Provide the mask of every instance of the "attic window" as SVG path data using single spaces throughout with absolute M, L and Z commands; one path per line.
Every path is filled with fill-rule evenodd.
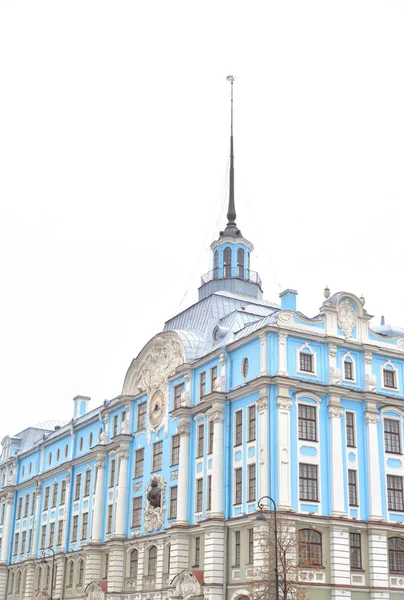
M 395 371 L 394 371 L 390 369 L 383 369 L 383 373 L 384 387 L 391 388 L 396 388 L 395 375 Z
M 300 370 L 306 372 L 314 372 L 313 365 L 313 356 L 311 353 L 305 352 L 300 352 Z

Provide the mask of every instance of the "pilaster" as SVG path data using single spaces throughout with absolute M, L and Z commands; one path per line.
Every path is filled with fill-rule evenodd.
M 164 539 L 159 539 L 161 540 L 156 541 L 157 552 L 156 571 L 156 588 L 159 589 L 163 586 L 163 578 L 164 556 Z
M 188 524 L 188 508 L 189 486 L 189 450 L 190 428 L 190 423 L 189 418 L 181 418 L 181 419 L 177 427 L 177 434 L 180 435 L 180 448 L 178 474 L 178 484 L 177 515 L 176 524 Z
M 189 554 L 190 550 L 189 539 L 189 533 L 187 529 L 177 528 L 173 528 L 171 531 L 170 562 L 170 581 L 183 570 L 188 568 L 189 564 Z
M 5 504 L 4 522 L 3 526 L 2 541 L 1 547 L 0 562 L 7 564 L 9 555 L 10 547 L 10 542 L 12 522 L 12 511 L 14 500 L 15 492 L 9 492 L 6 497 Z
M 209 415 L 209 420 L 214 423 L 214 451 L 213 456 L 212 479 L 211 502 L 210 518 L 224 518 L 223 507 L 223 440 L 224 418 L 224 413 L 222 405 L 213 405 L 212 411 Z
M 102 556 L 101 545 L 98 546 L 90 544 L 90 545 L 86 547 L 86 563 L 85 584 L 87 585 L 93 581 L 97 581 L 101 578 Z
M 122 542 L 115 541 L 111 546 L 110 544 L 108 576 L 108 592 L 116 593 L 122 591 L 124 576 L 124 547 Z
M 292 406 L 292 401 L 286 389 L 280 388 L 277 399 L 278 419 L 278 492 L 278 508 L 282 510 L 292 510 L 291 501 L 291 482 L 290 459 L 290 410 Z
M 366 433 L 367 445 L 368 470 L 369 486 L 369 520 L 379 521 L 383 520 L 382 509 L 381 491 L 380 470 L 374 466 L 379 465 L 379 451 L 378 424 L 380 420 L 380 416 L 376 409 L 373 405 L 368 404 L 365 414 Z
M 8 571 L 7 564 L 1 563 L 0 564 L 0 599 L 2 600 L 6 598 L 7 586 L 7 581 Z
M 66 480 L 65 508 L 63 518 L 63 527 L 62 548 L 66 551 L 67 546 L 68 520 L 70 511 L 70 507 L 69 502 L 70 496 L 71 476 L 72 470 L 70 467 L 67 472 L 65 480 Z M 39 534 L 39 525 L 38 527 L 38 536 Z M 38 516 L 38 523 L 39 521 L 39 514 Z M 39 512 L 39 505 L 38 510 Z
M 332 396 L 330 402 L 328 409 L 328 414 L 330 422 L 331 459 L 331 516 L 336 517 L 346 516 L 344 497 L 344 488 L 343 483 L 344 479 L 343 464 L 342 436 L 341 425 L 341 418 L 343 414 L 343 410 L 341 406 L 338 398 Z
M 55 560 L 56 573 L 56 577 L 54 583 L 54 598 L 62 598 L 63 590 L 64 575 L 65 563 L 65 555 L 61 556 L 57 556 Z M 34 574 L 35 572 L 35 564 L 34 566 Z
M 389 587 L 388 549 L 386 532 L 377 528 L 378 529 L 368 529 L 369 559 L 369 570 L 370 584 L 371 588 L 380 588 L 371 591 L 371 600 L 388 600 L 390 596 L 388 591 L 384 589 Z
M 259 336 L 260 342 L 260 376 L 264 376 L 267 375 L 267 335 L 264 333 Z
M 97 543 L 101 542 L 102 526 L 104 514 L 103 509 L 105 473 L 106 459 L 105 454 L 97 454 L 96 461 L 96 485 L 94 503 L 93 522 L 91 536 L 91 541 Z
M 128 444 L 122 444 L 119 449 L 117 454 L 119 459 L 119 474 L 117 490 L 117 495 L 116 516 L 114 537 L 124 538 L 125 536 L 127 492 L 128 486 L 128 468 L 129 446 Z
M 287 337 L 288 337 L 287 333 L 279 332 L 278 337 L 278 376 L 288 376 L 287 367 Z
M 337 600 L 350 598 L 350 593 L 348 589 L 344 589 L 344 587 L 349 588 L 351 583 L 350 580 L 350 554 L 349 531 L 348 527 L 340 526 L 330 526 L 330 567 L 331 585 L 338 587 L 332 593 L 332 598 Z
M 259 472 L 258 484 L 259 488 L 259 497 L 268 496 L 269 494 L 269 464 L 268 427 L 269 423 L 268 414 L 268 396 L 266 391 L 260 394 L 257 404 L 258 417 L 259 421 L 259 448 L 258 452 L 259 464 L 258 466 Z
M 224 592 L 223 588 L 224 584 L 224 576 L 227 565 L 224 564 L 225 548 L 225 528 L 224 523 L 219 522 L 204 528 L 205 532 L 204 539 L 204 578 L 205 586 L 209 588 L 209 584 L 215 586 L 206 596 L 206 589 L 204 595 L 210 599 L 219 598 L 223 598 Z

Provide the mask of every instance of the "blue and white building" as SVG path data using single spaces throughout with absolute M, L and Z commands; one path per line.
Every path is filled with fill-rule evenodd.
M 130 365 L 119 396 L 90 411 L 88 397 L 74 397 L 74 417 L 66 423 L 47 423 L 30 428 L 2 440 L 0 467 L 0 598 L 31 599 L 51 596 L 51 560 L 41 564 L 42 550 L 50 546 L 56 551 L 53 598 L 133 599 L 202 598 L 209 600 L 240 600 L 251 595 L 258 549 L 253 539 L 257 502 L 261 496 L 271 496 L 299 533 L 299 580 L 307 585 L 312 600 L 402 600 L 404 596 L 404 329 L 371 325 L 364 298 L 343 291 L 331 295 L 326 287 L 318 314 L 310 318 L 298 311 L 296 290 L 286 289 L 280 296 L 279 304 L 264 299 L 261 280 L 249 265 L 253 247 L 237 227 L 234 200 L 234 173 L 232 157 L 228 225 L 212 244 L 212 271 L 202 277 L 198 302 L 166 322 L 164 329 L 150 340 Z

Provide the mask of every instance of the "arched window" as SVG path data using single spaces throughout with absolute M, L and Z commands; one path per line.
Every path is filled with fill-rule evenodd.
M 227 247 L 224 251 L 224 277 L 226 278 L 230 278 L 231 276 L 231 259 L 232 255 L 231 248 Z
M 152 546 L 149 550 L 148 557 L 148 575 L 156 575 L 157 557 L 157 548 L 156 546 Z
M 135 548 L 131 553 L 130 558 L 130 578 L 137 578 L 138 568 L 138 552 Z
M 60 459 L 60 449 L 57 449 L 56 457 L 56 461 L 59 461 Z
M 25 473 L 25 466 L 22 466 L 21 476 L 24 477 Z
M 57 579 L 57 564 L 54 565 L 53 578 L 52 582 L 53 586 L 54 586 Z
M 93 433 L 91 432 L 89 436 L 89 446 L 91 449 L 91 447 L 93 443 Z
M 79 586 L 83 585 L 84 577 L 84 559 L 80 559 L 78 565 L 78 584 Z
M 40 590 L 41 576 L 41 568 L 39 565 L 36 570 L 35 577 L 35 591 L 39 591 Z
M 51 465 L 52 459 L 52 452 L 49 453 L 48 461 L 48 465 Z
M 71 559 L 68 564 L 67 575 L 67 587 L 71 587 L 73 586 L 74 570 L 74 563 Z
M 23 595 L 25 593 L 26 585 L 26 569 L 24 569 L 22 576 L 22 587 L 21 589 Z
M 51 568 L 48 564 L 45 569 L 45 589 L 50 589 Z
M 30 475 L 32 471 L 32 461 L 31 463 L 30 461 L 28 471 Z
M 246 278 L 244 276 L 244 250 L 240 247 L 237 251 L 237 274 L 238 278 L 242 279 Z
M 65 459 L 68 455 L 68 444 L 65 445 L 64 453 Z
M 20 594 L 21 588 L 21 571 L 19 570 L 17 571 L 16 584 L 16 594 Z
M 303 529 L 298 532 L 298 548 L 299 566 L 322 566 L 322 544 L 321 533 L 311 529 Z
M 101 442 L 103 430 L 104 429 L 100 428 L 99 433 L 99 442 Z
M 53 487 L 52 503 L 52 507 L 56 507 L 57 503 L 58 487 L 58 482 L 54 482 Z
M 215 251 L 214 256 L 214 279 L 217 279 L 219 276 L 219 255 L 218 251 Z
M 404 572 L 404 539 L 396 537 L 392 538 L 389 538 L 388 543 L 389 563 L 389 567 L 390 571 L 395 572 Z
M 14 571 L 11 571 L 9 578 L 8 587 L 8 593 L 10 596 L 13 592 L 14 586 L 14 580 L 15 576 Z
M 79 450 L 82 451 L 83 447 L 83 437 L 80 437 L 79 444 Z

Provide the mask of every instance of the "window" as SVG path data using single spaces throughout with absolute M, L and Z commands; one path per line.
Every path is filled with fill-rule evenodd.
M 354 380 L 353 371 L 353 364 L 351 360 L 352 359 L 345 359 L 344 362 L 344 379 L 349 380 Z
M 40 549 L 44 549 L 46 545 L 46 525 L 42 525 L 41 532 L 41 536 Z
M 82 514 L 82 521 L 81 536 L 81 540 L 85 540 L 87 539 L 88 531 L 88 512 L 86 512 Z
M 17 555 L 18 554 L 19 540 L 19 533 L 16 533 L 14 537 L 14 542 L 13 555 Z
M 199 393 L 200 401 L 206 394 L 206 372 L 202 372 L 201 374 L 200 372 L 199 387 Z
M 257 500 L 256 499 L 256 465 L 254 464 L 249 464 L 248 467 L 248 500 L 249 502 Z
M 50 452 L 48 458 L 48 465 L 51 465 L 52 459 L 52 452 Z
M 210 388 L 211 392 L 215 391 L 215 387 L 217 379 L 217 367 L 215 366 L 211 368 L 210 373 Z
M 389 563 L 389 567 L 390 571 L 395 572 L 404 572 L 404 539 L 396 537 L 392 538 L 389 538 L 388 543 Z
M 15 518 L 19 519 L 21 518 L 22 510 L 22 504 L 23 498 L 21 497 L 20 496 L 18 500 L 17 511 L 17 517 Z
M 244 251 L 242 248 L 238 248 L 237 253 L 237 274 L 238 278 L 243 279 L 244 279 Z
M 138 552 L 136 549 L 131 552 L 130 559 L 130 578 L 134 578 L 133 579 L 137 578 L 138 568 Z
M 16 593 L 19 594 L 21 590 L 21 571 L 19 570 L 17 571 L 16 586 Z
M 146 426 L 146 402 L 144 402 L 138 405 L 137 424 L 137 431 L 144 430 Z
M 237 446 L 242 444 L 242 429 L 243 423 L 242 414 L 242 410 L 240 410 L 235 413 L 235 446 Z
M 123 410 L 121 414 L 121 430 L 120 430 L 122 433 L 122 427 L 124 423 L 126 420 L 126 414 L 127 416 L 126 410 Z
M 37 567 L 35 575 L 35 591 L 39 591 L 40 590 L 41 574 L 41 567 Z
M 219 275 L 219 257 L 218 252 L 217 250 L 214 254 L 214 279 L 217 279 Z
M 94 433 L 90 432 L 89 437 L 89 448 L 91 448 L 93 444 L 93 434 Z
M 316 407 L 312 406 L 308 406 L 303 404 L 299 404 L 298 409 L 298 417 L 299 439 L 313 441 L 317 441 L 316 428 Z
M 67 458 L 68 454 L 68 444 L 65 445 L 64 454 L 65 458 Z
M 115 415 L 113 418 L 113 428 L 112 437 L 116 437 L 118 434 L 118 415 Z
M 29 494 L 26 494 L 25 498 L 24 507 L 23 516 L 26 517 L 28 516 L 29 506 Z
M 22 532 L 21 545 L 21 553 L 23 554 L 25 553 L 26 541 L 26 537 L 27 533 L 25 530 Z
M 36 494 L 35 490 L 32 494 L 32 500 L 31 511 L 31 515 L 34 515 L 36 499 Z
M 157 471 L 162 469 L 162 461 L 163 455 L 162 451 L 163 447 L 163 443 L 162 441 L 158 441 L 153 444 L 153 462 L 152 471 Z
M 82 477 L 81 473 L 79 473 L 76 475 L 75 486 L 75 493 L 74 500 L 79 500 L 80 496 L 81 488 L 81 477 Z
M 203 507 L 203 480 L 204 479 L 200 478 L 196 480 L 196 512 L 201 512 Z
M 84 559 L 80 559 L 78 563 L 78 582 L 77 582 L 79 586 L 82 586 L 84 581 Z
M 104 554 L 103 565 L 102 577 L 103 579 L 107 579 L 108 578 L 109 568 L 109 553 Z
M 175 486 L 170 488 L 170 509 L 169 518 L 172 519 L 176 519 L 177 515 L 177 494 L 178 490 L 177 486 Z
M 148 574 L 149 576 L 154 575 L 152 576 L 156 575 L 157 557 L 157 548 L 156 546 L 152 546 L 149 550 L 148 557 Z
M 256 440 L 256 409 L 255 405 L 248 407 L 248 441 L 251 442 Z
M 8 584 L 8 590 L 9 594 L 12 594 L 14 586 L 14 577 L 15 579 L 14 571 L 11 571 L 11 572 Z
M 254 530 L 249 528 L 248 533 L 248 564 L 252 565 L 254 561 Z
M 249 363 L 248 358 L 244 358 L 242 362 L 242 366 L 241 371 L 242 369 L 242 374 L 243 378 L 246 378 L 248 374 L 249 367 Z
M 109 486 L 110 488 L 114 486 L 115 482 L 116 461 L 116 459 L 114 458 L 112 458 L 110 461 L 109 483 Z
M 134 497 L 132 503 L 132 527 L 140 527 L 141 525 L 142 507 L 142 497 Z
M 32 550 L 32 538 L 33 530 L 31 529 L 29 529 L 28 536 L 28 544 L 27 553 L 30 554 Z
M 207 509 L 208 511 L 211 510 L 211 506 L 212 488 L 212 476 L 210 475 L 208 475 L 207 482 Z
M 349 501 L 349 505 L 352 506 L 358 506 L 357 489 L 357 474 L 356 470 L 348 470 L 348 479 Z
M 383 369 L 383 377 L 384 387 L 391 388 L 396 388 L 395 375 L 395 371 L 391 369 Z
M 204 454 L 204 425 L 202 424 L 198 426 L 197 451 L 197 458 L 202 457 Z
M 387 481 L 388 503 L 388 509 L 395 511 L 404 511 L 403 481 L 403 477 L 397 476 L 387 475 Z
M 174 409 L 175 409 L 181 406 L 181 401 L 182 395 L 184 391 L 184 384 L 181 384 L 174 387 Z
M 44 510 L 47 510 L 49 506 L 49 504 L 50 488 L 48 485 L 45 489 L 44 502 Z
M 355 447 L 356 445 L 355 424 L 355 420 L 354 413 L 352 412 L 346 412 L 345 417 L 346 415 L 346 428 L 347 446 L 350 447 Z
M 214 433 L 214 423 L 213 421 L 209 421 L 208 428 L 208 433 L 209 437 L 208 444 L 208 454 L 212 454 L 213 453 Z
M 315 530 L 309 529 L 303 529 L 298 532 L 298 561 L 300 566 L 322 566 L 322 547 L 321 534 Z
M 142 477 L 144 473 L 144 448 L 142 448 L 135 451 L 135 470 L 134 477 L 137 478 Z
M 350 563 L 351 569 L 362 569 L 361 551 L 361 535 L 358 533 L 350 533 Z
M 62 505 L 66 504 L 65 503 L 66 493 L 66 480 L 63 480 L 61 483 L 60 503 Z
M 79 442 L 79 450 L 82 451 L 83 449 L 83 444 L 84 442 L 83 437 L 80 437 Z
M 77 541 L 78 531 L 78 515 L 74 515 L 76 516 L 73 516 L 72 529 L 72 535 L 71 540 L 72 542 L 76 542 Z
M 61 518 L 58 522 L 57 541 L 57 546 L 61 546 L 63 541 L 63 534 L 64 526 L 64 522 Z
M 67 587 L 72 587 L 73 585 L 74 568 L 74 564 L 72 560 L 71 560 L 68 565 L 67 574 Z
M 227 278 L 231 277 L 231 248 L 227 247 L 224 251 L 224 277 Z
M 234 503 L 237 504 L 241 504 L 242 502 L 242 468 L 237 468 L 239 469 L 235 469 L 235 499 Z
M 113 510 L 113 505 L 111 504 L 109 505 L 108 506 L 107 527 L 106 532 L 107 534 L 111 534 L 112 530 L 112 526 Z
M 196 537 L 195 540 L 195 545 L 194 562 L 193 566 L 195 567 L 199 567 L 200 563 L 200 537 Z
M 53 523 L 50 523 L 50 528 L 49 541 L 49 545 L 53 547 L 54 543 L 55 526 L 55 522 L 51 522 Z
M 309 372 L 313 373 L 314 372 L 313 365 L 313 356 L 311 353 L 305 352 L 300 352 L 300 371 Z
M 85 475 L 84 495 L 85 496 L 89 496 L 90 492 L 91 482 L 91 470 L 86 470 Z
M 179 463 L 180 441 L 180 436 L 178 435 L 173 435 L 172 437 L 171 458 L 171 466 L 178 465 Z
M 392 419 L 384 419 L 384 429 L 385 447 L 385 451 L 392 453 L 401 454 L 400 426 L 400 421 Z
M 234 534 L 234 545 L 235 543 L 234 552 L 234 565 L 232 566 L 240 566 L 240 546 L 241 532 L 239 531 L 235 531 Z
M 56 481 L 53 485 L 52 502 L 52 508 L 56 507 L 57 503 L 58 488 L 58 484 Z
M 299 463 L 299 494 L 300 500 L 305 500 L 318 501 L 317 480 L 317 466 L 315 465 L 305 464 Z

